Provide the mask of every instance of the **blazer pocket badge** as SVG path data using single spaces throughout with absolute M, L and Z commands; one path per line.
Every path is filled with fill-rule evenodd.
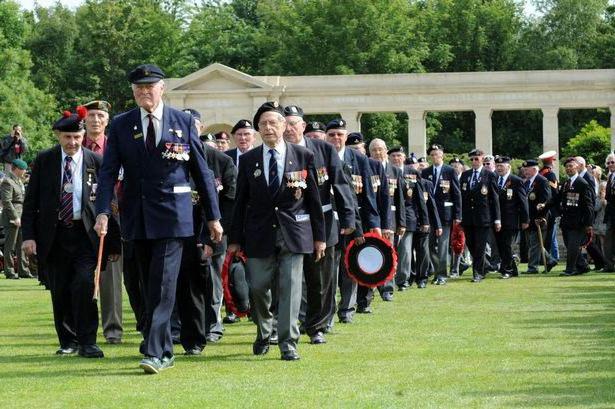
M 485 186 L 484 184 L 481 188 L 481 194 L 486 195 L 487 195 L 488 191 L 486 184 Z
M 143 137 L 143 134 L 141 133 L 137 133 L 133 135 L 134 140 L 135 139 L 138 139 Z

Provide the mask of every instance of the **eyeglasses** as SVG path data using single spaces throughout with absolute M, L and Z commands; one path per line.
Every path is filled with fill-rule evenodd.
M 483 159 L 480 157 L 472 157 L 471 160 L 474 161 L 480 161 Z
M 302 120 L 288 121 L 287 119 L 287 125 L 292 126 L 294 126 L 302 122 Z
M 615 164 L 615 161 L 608 161 L 607 160 L 606 165 L 610 165 Z
M 268 126 L 273 127 L 277 126 L 280 122 L 283 122 L 280 120 L 266 120 L 268 121 L 264 121 L 258 122 L 259 129 L 260 128 L 264 128 Z

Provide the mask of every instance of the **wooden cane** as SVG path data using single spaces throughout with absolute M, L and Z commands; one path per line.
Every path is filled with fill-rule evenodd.
M 98 253 L 97 265 L 94 274 L 94 289 L 93 300 L 96 301 L 99 299 L 100 293 L 100 277 L 102 261 L 105 234 L 100 235 Z
M 546 273 L 548 268 L 546 254 L 546 250 L 544 246 L 544 243 L 542 235 L 541 226 L 541 219 L 537 219 L 536 218 L 535 223 L 537 227 L 539 241 L 541 249 L 542 258 L 545 269 L 544 273 Z

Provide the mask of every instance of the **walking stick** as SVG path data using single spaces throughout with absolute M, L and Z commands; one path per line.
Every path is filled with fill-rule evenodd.
M 542 235 L 541 227 L 541 223 L 543 219 L 536 219 L 535 222 L 536 226 L 537 226 L 539 242 L 540 244 L 543 263 L 545 268 L 544 272 L 546 273 L 548 268 L 547 266 L 546 251 L 545 246 L 544 248 L 544 243 Z
M 98 252 L 97 265 L 94 274 L 94 289 L 93 300 L 96 301 L 99 299 L 100 293 L 100 276 L 102 261 L 105 233 L 100 236 Z

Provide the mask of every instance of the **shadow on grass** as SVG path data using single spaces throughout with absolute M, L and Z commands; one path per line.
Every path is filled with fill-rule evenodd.
M 539 334 L 545 330 L 555 330 L 564 334 L 565 343 L 574 348 L 574 353 L 563 355 L 553 355 L 537 354 L 535 359 L 547 362 L 540 373 L 544 372 L 545 376 L 539 377 L 540 381 L 534 381 L 524 387 L 512 389 L 506 388 L 490 390 L 493 394 L 509 397 L 508 405 L 520 407 L 541 407 L 545 406 L 570 407 L 615 407 L 615 307 L 615 286 L 611 275 L 607 283 L 586 279 L 577 280 L 575 286 L 562 287 L 553 289 L 561 301 L 556 305 L 565 307 L 554 311 L 536 311 L 535 318 L 518 321 L 520 326 Z M 527 370 L 517 370 L 514 375 L 521 379 L 527 374 Z M 573 305 L 577 308 L 566 309 L 565 305 Z M 588 308 L 579 308 L 583 304 Z

